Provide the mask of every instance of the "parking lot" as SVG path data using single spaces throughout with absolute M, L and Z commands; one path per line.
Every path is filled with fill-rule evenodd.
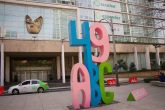
M 114 91 L 115 93 L 115 101 L 116 103 L 109 105 L 103 105 L 98 107 L 92 108 L 89 109 L 94 110 L 164 110 L 165 106 L 165 97 L 164 92 L 165 94 L 165 88 L 152 86 L 149 84 L 141 83 L 137 83 L 139 84 L 123 85 L 119 87 L 106 87 L 106 90 Z M 50 92 L 42 93 L 40 94 L 36 93 L 30 94 L 14 95 L 0 96 L 0 110 L 68 110 L 70 109 L 72 104 L 71 99 L 71 93 L 69 89 L 68 91 Z M 130 102 L 127 101 L 127 97 L 128 97 L 130 91 L 134 89 L 141 88 L 141 87 L 145 87 L 149 95 L 146 97 L 138 101 Z

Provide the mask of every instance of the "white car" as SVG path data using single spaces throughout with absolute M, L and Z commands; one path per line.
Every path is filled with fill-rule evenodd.
M 36 79 L 31 79 L 33 80 L 26 80 L 19 84 L 15 86 L 13 86 L 8 89 L 8 93 L 11 94 L 15 95 L 20 93 L 24 93 L 35 92 L 41 93 L 47 90 L 48 90 L 49 87 L 47 83 L 41 81 Z

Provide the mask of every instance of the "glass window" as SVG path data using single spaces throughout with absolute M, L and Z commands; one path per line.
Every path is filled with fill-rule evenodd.
M 126 14 L 122 14 L 122 22 L 124 23 L 128 23 L 128 16 Z
M 127 12 L 126 8 L 127 10 L 126 5 L 125 3 L 124 3 L 122 3 L 120 4 L 121 8 L 121 12 Z
M 156 32 L 155 29 L 151 28 L 144 28 L 144 35 L 150 37 L 155 37 L 156 36 Z
M 32 81 L 32 84 L 38 84 L 38 81 Z
M 143 53 L 138 53 L 138 66 L 140 70 L 146 69 L 146 67 L 145 54 Z
M 23 85 L 29 85 L 30 83 L 30 81 L 26 81 L 21 84 Z
M 130 35 L 130 30 L 128 25 L 123 25 L 124 33 L 124 35 Z
M 144 31 L 143 27 L 137 27 L 133 26 L 132 25 L 131 30 L 133 36 L 137 36 L 141 37 L 144 36 L 144 32 L 142 31 Z
M 0 15 L 3 15 L 4 13 L 4 4 L 0 4 Z
M 91 0 L 78 0 L 76 1 L 78 6 L 83 7 L 91 7 Z

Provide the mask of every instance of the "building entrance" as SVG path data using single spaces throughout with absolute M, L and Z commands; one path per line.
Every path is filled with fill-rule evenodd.
M 51 59 L 35 58 L 13 58 L 11 61 L 11 77 L 12 81 L 16 82 L 20 82 L 28 79 L 38 79 L 44 81 L 46 81 L 55 80 L 56 76 L 56 67 L 54 61 L 56 59 Z
M 25 69 L 23 70 L 24 69 L 20 70 L 16 70 L 13 75 L 13 79 L 17 82 L 17 81 L 20 82 L 21 82 L 28 79 L 38 79 L 44 81 L 48 81 L 49 79 L 49 77 L 51 73 L 51 68 L 47 67 L 50 69 L 46 69 L 45 67 L 39 67 L 44 69 L 40 70 L 29 70 Z M 33 66 L 32 68 L 34 68 Z

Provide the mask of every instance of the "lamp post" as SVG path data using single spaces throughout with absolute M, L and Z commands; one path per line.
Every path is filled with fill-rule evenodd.
M 114 57 L 113 66 L 115 69 L 115 71 L 114 71 L 116 75 L 116 86 L 120 86 L 119 82 L 118 73 L 118 69 L 117 68 L 119 67 L 116 67 L 116 48 L 114 34 L 114 30 L 112 18 L 108 21 L 107 19 L 101 19 L 100 22 L 103 20 L 104 20 L 108 23 L 111 28 L 112 35 L 113 45 L 114 56 L 112 57 Z

